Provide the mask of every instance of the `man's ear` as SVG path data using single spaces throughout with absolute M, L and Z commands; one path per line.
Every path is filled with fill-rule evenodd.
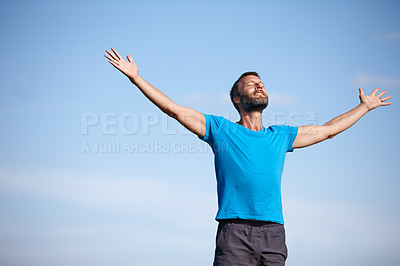
M 239 96 L 236 96 L 233 98 L 233 102 L 237 104 L 240 103 L 240 99 Z

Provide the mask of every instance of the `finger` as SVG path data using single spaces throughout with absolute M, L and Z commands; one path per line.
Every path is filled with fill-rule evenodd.
M 379 98 L 383 96 L 386 92 L 385 90 L 381 92 L 376 96 Z
M 383 102 L 391 98 L 393 96 L 389 96 L 382 98 L 381 101 Z
M 113 59 L 113 58 L 108 55 L 104 55 L 105 57 L 111 61 L 113 61 L 117 63 L 117 61 Z
M 127 55 L 127 58 L 130 63 L 134 62 L 133 61 L 132 57 L 129 55 Z
M 362 89 L 360 87 L 359 89 L 360 95 L 364 95 L 364 93 Z
M 113 65 L 115 68 L 119 69 L 119 64 L 113 61 L 109 61 L 109 63 Z
M 381 105 L 386 106 L 387 105 L 391 105 L 393 103 L 391 102 L 384 102 L 386 103 L 382 103 Z
M 113 48 L 111 48 L 114 53 L 115 53 L 118 58 L 118 59 L 122 59 L 122 58 L 118 52 Z
M 117 61 L 120 60 L 116 57 L 117 56 L 113 54 L 108 50 L 105 51 L 115 60 Z
M 370 95 L 371 96 L 375 96 L 375 95 L 379 89 L 380 88 L 375 88 Z

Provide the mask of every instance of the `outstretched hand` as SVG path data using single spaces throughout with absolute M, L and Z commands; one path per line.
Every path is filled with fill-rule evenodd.
M 381 98 L 386 92 L 385 90 L 381 92 L 377 95 L 375 94 L 378 92 L 379 88 L 377 88 L 369 95 L 365 95 L 362 89 L 360 87 L 359 89 L 360 95 L 359 95 L 361 103 L 365 104 L 365 105 L 368 109 L 369 110 L 375 109 L 376 107 L 389 105 L 393 103 L 391 102 L 384 102 L 387 100 L 391 98 L 391 96 L 386 96 L 388 97 Z
M 121 71 L 126 76 L 131 79 L 135 78 L 138 74 L 139 71 L 137 66 L 130 55 L 127 55 L 127 57 L 128 61 L 125 61 L 119 53 L 113 48 L 110 49 L 114 52 L 114 54 L 107 50 L 105 51 L 109 54 L 104 55 L 114 67 Z

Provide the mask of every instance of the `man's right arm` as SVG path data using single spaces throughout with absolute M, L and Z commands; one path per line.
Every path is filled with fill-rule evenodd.
M 203 114 L 190 108 L 181 106 L 175 103 L 161 91 L 156 88 L 139 76 L 139 71 L 137 66 L 130 55 L 127 56 L 128 61 L 124 60 L 115 49 L 111 48 L 114 54 L 107 50 L 108 55 L 105 56 L 113 66 L 119 70 L 130 79 L 131 82 L 136 85 L 145 96 L 154 104 L 166 114 L 176 119 L 181 124 L 190 131 L 200 137 L 204 137 L 206 133 L 206 120 Z

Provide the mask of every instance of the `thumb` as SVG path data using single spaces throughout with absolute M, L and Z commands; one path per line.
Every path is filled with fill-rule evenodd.
M 133 61 L 132 57 L 129 55 L 127 55 L 127 58 L 130 63 L 134 62 Z
M 359 90 L 360 96 L 363 95 L 364 95 L 364 93 L 362 89 L 360 87 Z

